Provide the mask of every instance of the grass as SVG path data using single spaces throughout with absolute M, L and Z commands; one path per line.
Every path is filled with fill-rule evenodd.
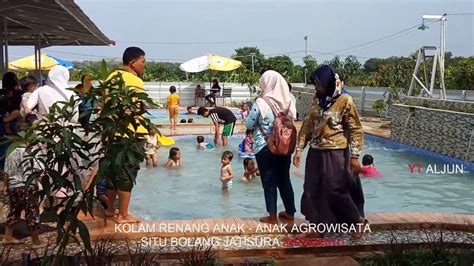
M 425 239 L 419 247 L 414 248 L 406 244 L 415 243 L 408 238 L 404 240 L 398 240 L 396 236 L 392 231 L 387 250 L 372 256 L 358 259 L 361 265 L 372 266 L 414 266 L 435 265 L 446 266 L 451 265 L 456 266 L 473 265 L 474 261 L 474 246 L 463 248 L 456 247 L 452 242 L 459 242 L 459 232 L 440 229 L 438 232 L 428 231 L 424 231 Z M 474 239 L 468 239 L 467 243 L 474 244 Z M 449 235 L 450 241 L 445 241 Z

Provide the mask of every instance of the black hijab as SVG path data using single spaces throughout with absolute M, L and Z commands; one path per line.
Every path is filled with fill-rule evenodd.
M 311 75 L 311 80 L 315 86 L 317 82 L 321 84 L 325 89 L 325 94 L 323 95 L 316 93 L 316 95 L 319 101 L 319 105 L 325 110 L 329 108 L 334 101 L 340 94 L 336 94 L 336 86 L 337 74 L 336 70 L 332 67 L 328 65 L 323 65 L 314 71 Z

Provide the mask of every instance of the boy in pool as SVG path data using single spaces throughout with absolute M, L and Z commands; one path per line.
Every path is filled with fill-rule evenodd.
M 260 175 L 259 171 L 254 162 L 253 159 L 249 158 L 245 158 L 243 162 L 244 168 L 244 174 L 241 179 L 245 182 L 249 182 L 257 176 L 261 176 Z
M 175 147 L 171 147 L 169 155 L 168 159 L 170 159 L 165 163 L 164 167 L 169 168 L 174 167 L 178 167 L 180 166 L 181 154 L 179 148 Z
M 221 158 L 221 163 L 222 163 L 220 180 L 222 183 L 222 190 L 226 191 L 230 191 L 232 188 L 233 171 L 230 163 L 231 163 L 233 156 L 232 152 L 228 151 L 224 151 Z
M 196 141 L 197 139 L 197 148 L 201 150 L 206 149 L 211 149 L 215 147 L 212 144 L 204 142 L 204 137 L 202 136 L 197 136 Z

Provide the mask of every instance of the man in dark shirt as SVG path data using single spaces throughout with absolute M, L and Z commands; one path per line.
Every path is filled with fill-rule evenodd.
M 236 120 L 237 120 L 233 112 L 223 107 L 217 107 L 213 109 L 209 110 L 203 106 L 198 109 L 198 115 L 205 117 L 210 117 L 214 123 L 215 131 L 214 143 L 217 145 L 221 145 L 219 138 L 219 130 L 220 124 L 223 124 L 224 126 L 222 133 L 222 145 L 225 146 L 228 144 L 227 137 L 232 135 L 234 128 Z
M 213 84 L 210 90 L 210 94 L 205 97 L 206 101 L 209 102 L 210 106 L 216 106 L 216 97 L 218 97 L 220 93 L 221 88 L 218 83 L 217 79 L 214 79 L 213 82 Z

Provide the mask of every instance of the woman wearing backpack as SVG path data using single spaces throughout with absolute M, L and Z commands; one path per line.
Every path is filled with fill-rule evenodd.
M 340 223 L 350 225 L 368 223 L 364 218 L 364 197 L 358 174 L 360 170 L 359 157 L 363 147 L 363 133 L 356 107 L 351 96 L 342 93 L 336 84 L 341 84 L 337 73 L 331 66 L 325 65 L 314 71 L 311 77 L 316 89 L 316 95 L 311 106 L 306 115 L 299 133 L 297 149 L 293 162 L 296 167 L 300 167 L 301 154 L 308 142 L 310 147 L 307 155 L 305 173 L 304 190 L 301 202 L 302 212 L 311 223 Z M 357 238 L 362 237 L 362 231 L 356 231 L 353 236 Z
M 251 110 L 246 122 L 247 129 L 252 130 L 255 139 L 254 150 L 261 177 L 267 211 L 270 215 L 260 219 L 261 222 L 276 224 L 279 218 L 289 220 L 294 220 L 294 213 L 296 212 L 294 200 L 294 194 L 289 174 L 291 161 L 291 154 L 294 148 L 294 143 L 289 143 L 296 139 L 296 130 L 292 122 L 296 115 L 296 109 L 295 104 L 291 99 L 288 85 L 284 78 L 277 72 L 272 70 L 268 70 L 260 77 L 260 87 L 262 90 L 262 97 L 257 99 Z M 286 122 L 281 117 L 276 119 L 273 111 L 284 113 L 287 125 L 279 124 L 278 127 L 283 126 L 290 133 L 294 133 L 294 140 L 292 134 L 288 135 L 288 139 L 283 139 L 281 145 L 275 145 L 275 141 L 280 141 L 273 131 L 275 120 Z M 277 218 L 277 189 L 279 190 L 285 209 L 285 211 L 279 213 Z M 288 152 L 275 150 L 275 146 L 285 147 Z M 284 155 L 280 154 L 288 153 Z

